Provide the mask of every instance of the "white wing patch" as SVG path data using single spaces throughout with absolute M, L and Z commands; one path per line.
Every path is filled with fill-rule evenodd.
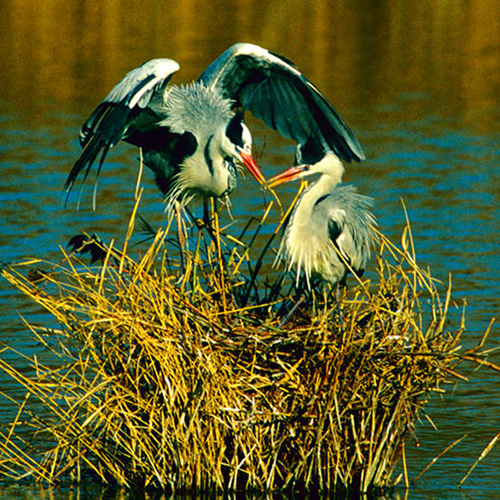
M 132 108 L 137 105 L 141 107 L 145 107 L 151 98 L 152 92 L 156 85 L 163 80 L 170 77 L 179 70 L 180 66 L 176 61 L 169 59 L 153 59 L 134 69 L 127 74 L 109 93 L 102 102 L 113 102 L 117 103 L 122 101 L 143 81 L 148 78 L 151 78 L 147 85 L 141 88 L 131 100 L 128 107 Z

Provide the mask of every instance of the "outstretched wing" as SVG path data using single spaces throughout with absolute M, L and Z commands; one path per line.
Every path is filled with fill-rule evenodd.
M 178 62 L 168 59 L 154 59 L 129 72 L 109 93 L 93 112 L 83 125 L 80 134 L 80 142 L 83 149 L 69 174 L 64 187 L 64 191 L 67 197 L 79 173 L 85 169 L 84 183 L 93 164 L 100 152 L 102 151 L 96 177 L 100 171 L 108 150 L 120 140 L 126 138 L 132 125 L 137 129 L 144 131 L 156 124 L 158 117 L 154 112 L 155 104 L 163 101 L 165 89 L 174 73 L 179 69 Z
M 240 43 L 229 48 L 201 74 L 199 81 L 210 87 L 218 89 L 226 98 L 232 99 L 239 105 L 264 121 L 266 125 L 276 130 L 283 136 L 294 140 L 300 145 L 316 145 L 311 162 L 319 161 L 324 155 L 324 151 L 330 149 L 339 157 L 346 161 L 361 161 L 366 157 L 355 136 L 331 104 L 309 80 L 301 74 L 293 64 L 285 58 L 253 44 Z

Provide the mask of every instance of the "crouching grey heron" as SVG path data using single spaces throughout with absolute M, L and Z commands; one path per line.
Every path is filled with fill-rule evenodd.
M 311 288 L 310 279 L 316 276 L 333 285 L 338 304 L 340 287 L 345 285 L 346 277 L 349 271 L 361 276 L 370 257 L 372 244 L 376 238 L 374 227 L 376 223 L 375 218 L 369 210 L 373 202 L 372 198 L 359 194 L 353 185 L 340 184 L 344 169 L 338 157 L 330 151 L 326 152 L 320 161 L 312 165 L 302 164 L 302 150 L 298 147 L 296 165 L 269 180 L 268 184 L 272 187 L 292 180 L 305 178 L 316 174 L 320 177 L 303 191 L 297 200 L 284 230 L 277 257 L 286 260 L 288 271 L 295 267 L 296 273 L 296 286 L 298 287 L 301 274 L 305 277 L 307 288 Z
M 142 148 L 145 163 L 153 172 L 158 186 L 165 197 L 168 206 L 184 206 L 194 198 L 224 198 L 232 192 L 236 184 L 237 168 L 243 164 L 260 183 L 264 184 L 264 178 L 251 153 L 251 135 L 243 120 L 244 111 L 248 111 L 285 137 L 302 144 L 309 140 L 318 145 L 317 154 L 327 147 L 345 161 L 364 159 L 364 154 L 353 134 L 332 106 L 313 84 L 302 75 L 290 61 L 256 45 L 241 43 L 229 48 L 204 71 L 196 82 L 183 86 L 168 86 L 173 74 L 179 70 L 179 64 L 172 59 L 154 59 L 131 71 L 109 93 L 91 114 L 81 129 L 80 142 L 83 149 L 69 174 L 64 188 L 66 200 L 80 172 L 84 171 L 83 184 L 87 178 L 92 166 L 100 154 L 96 177 L 96 181 L 109 149 L 121 140 Z M 96 183 L 92 200 L 95 206 Z

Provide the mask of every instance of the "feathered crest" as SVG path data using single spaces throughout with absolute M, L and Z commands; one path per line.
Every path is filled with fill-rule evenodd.
M 168 126 L 170 130 L 177 133 L 181 133 L 187 130 L 192 132 L 206 129 L 206 134 L 211 134 L 218 124 L 225 125 L 232 116 L 232 101 L 224 98 L 218 93 L 210 91 L 204 84 L 196 83 L 179 86 L 173 86 L 166 97 L 165 110 L 167 117 L 162 121 L 160 125 Z

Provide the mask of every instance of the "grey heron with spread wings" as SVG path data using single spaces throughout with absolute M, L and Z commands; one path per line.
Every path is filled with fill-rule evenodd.
M 226 198 L 235 188 L 238 168 L 245 166 L 260 184 L 264 184 L 264 178 L 251 153 L 252 137 L 243 119 L 244 112 L 248 111 L 285 137 L 293 140 L 300 145 L 308 142 L 317 146 L 313 154 L 321 158 L 325 149 L 331 151 L 339 158 L 346 161 L 364 159 L 364 154 L 354 135 L 330 103 L 308 79 L 287 59 L 258 46 L 246 43 L 239 43 L 229 48 L 204 71 L 196 82 L 183 86 L 168 85 L 180 65 L 172 59 L 154 59 L 131 71 L 109 93 L 91 114 L 81 129 L 80 142 L 83 149 L 69 174 L 64 188 L 66 199 L 79 174 L 83 171 L 83 184 L 87 178 L 93 164 L 97 163 L 96 182 L 109 149 L 122 140 L 141 148 L 145 163 L 153 172 L 158 186 L 170 207 L 182 207 L 195 198 Z

